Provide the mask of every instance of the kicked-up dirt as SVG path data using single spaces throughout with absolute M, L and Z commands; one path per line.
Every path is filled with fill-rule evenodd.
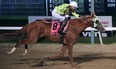
M 0 69 L 116 69 L 116 51 L 113 50 L 116 50 L 116 44 L 100 46 L 100 45 L 94 45 L 94 46 L 87 45 L 85 44 L 84 46 L 83 44 L 77 44 L 75 45 L 76 47 L 74 47 L 74 53 L 73 53 L 73 56 L 74 56 L 74 64 L 75 64 L 75 67 L 73 68 L 71 66 L 69 62 L 68 53 L 65 54 L 65 56 L 63 58 L 57 59 L 56 60 L 51 60 L 47 58 L 49 56 L 58 55 L 58 53 L 59 51 L 58 50 L 60 50 L 61 46 L 58 46 L 56 45 L 56 46 L 53 46 L 53 43 L 52 46 L 50 44 L 46 44 L 48 46 L 47 48 L 43 45 L 44 47 L 41 47 L 41 44 L 40 45 L 37 44 L 34 47 L 29 46 L 29 52 L 28 55 L 25 56 L 21 56 L 21 53 L 23 53 L 24 52 L 24 48 L 23 47 L 19 47 L 12 55 L 8 55 L 5 53 L 8 51 L 13 47 L 14 44 L 0 44 Z M 37 45 L 40 46 L 40 47 L 36 47 Z M 43 50 L 42 48 L 44 48 Z M 52 50 L 51 52 L 50 50 Z

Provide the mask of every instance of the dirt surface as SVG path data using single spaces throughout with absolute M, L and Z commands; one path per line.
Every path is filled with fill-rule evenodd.
M 19 47 L 16 52 L 11 55 L 7 55 L 6 52 L 10 50 L 14 44 L 0 44 L 0 69 L 116 69 L 116 51 L 113 50 L 116 50 L 116 44 L 114 44 L 103 46 L 96 45 L 94 46 L 80 44 L 78 45 L 74 45 L 79 47 L 77 47 L 76 47 L 75 46 L 74 53 L 73 52 L 75 67 L 73 68 L 70 66 L 68 58 L 68 54 L 66 53 L 64 57 L 60 59 L 55 60 L 51 60 L 46 57 L 56 55 L 58 54 L 57 51 L 48 51 L 47 53 L 48 48 L 44 47 L 46 46 L 42 47 L 45 48 L 46 50 L 45 52 L 44 49 L 43 50 L 43 51 L 39 49 L 39 46 L 37 50 L 37 47 L 30 47 L 31 49 L 29 50 L 29 54 L 25 56 L 21 56 L 21 52 L 22 53 L 24 52 L 24 48 L 23 47 Z M 59 51 L 61 47 L 55 46 L 57 48 L 49 48 L 49 49 L 53 50 L 54 49 L 58 49 Z M 76 51 L 76 49 L 77 48 L 78 48 L 77 50 L 79 51 Z M 34 45 L 36 46 L 38 44 Z M 83 47 L 80 47 L 81 46 Z M 96 50 L 98 51 L 95 51 Z

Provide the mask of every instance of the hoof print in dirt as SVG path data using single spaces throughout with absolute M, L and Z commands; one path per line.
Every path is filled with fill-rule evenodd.
M 31 67 L 40 67 L 44 66 L 45 61 L 44 60 L 40 60 L 39 62 L 31 65 Z

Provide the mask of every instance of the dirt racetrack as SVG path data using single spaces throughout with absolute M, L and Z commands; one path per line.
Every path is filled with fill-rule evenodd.
M 34 44 L 29 46 L 29 51 L 28 55 L 24 56 L 22 56 L 20 55 L 24 52 L 24 48 L 22 46 L 18 48 L 16 52 L 11 55 L 7 55 L 6 52 L 10 50 L 13 46 L 14 44 L 9 43 L 9 44 L 2 43 L 1 45 L 0 43 L 0 69 L 116 69 L 116 44 L 102 45 L 102 46 L 98 44 L 90 46 L 92 45 L 88 44 L 78 44 L 74 45 L 74 52 L 73 54 L 74 58 L 74 62 L 76 66 L 73 68 L 70 66 L 68 58 L 68 54 L 66 53 L 64 57 L 60 59 L 54 60 L 50 60 L 46 58 L 49 56 L 57 55 L 60 50 L 61 46 L 60 44 Z M 43 63 L 43 65 L 40 64 Z

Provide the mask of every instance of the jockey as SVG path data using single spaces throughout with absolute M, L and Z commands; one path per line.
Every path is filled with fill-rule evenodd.
M 77 10 L 75 9 L 79 7 L 78 6 L 76 2 L 75 1 L 71 1 L 73 2 L 70 2 L 70 4 L 63 4 L 55 7 L 52 12 L 52 16 L 63 21 L 60 28 L 58 32 L 61 34 L 65 34 L 65 32 L 63 32 L 64 27 L 66 26 L 67 22 L 70 18 L 68 14 L 70 13 L 77 18 L 79 18 L 79 14 L 76 14 L 75 10 Z

